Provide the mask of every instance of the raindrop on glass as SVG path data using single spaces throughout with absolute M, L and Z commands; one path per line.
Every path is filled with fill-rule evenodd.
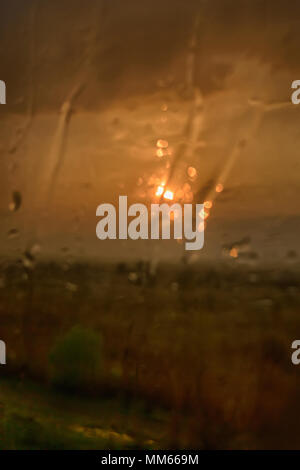
M 22 197 L 20 192 L 18 191 L 13 191 L 12 196 L 12 200 L 9 205 L 9 210 L 13 212 L 15 212 L 21 207 L 22 201 Z

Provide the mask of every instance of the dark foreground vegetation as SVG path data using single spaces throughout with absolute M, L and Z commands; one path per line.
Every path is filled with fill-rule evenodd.
M 300 368 L 291 363 L 291 342 L 300 337 L 300 271 L 297 265 L 264 269 L 254 266 L 239 266 L 233 263 L 214 268 L 202 265 L 162 266 L 152 275 L 146 263 L 127 265 L 40 264 L 25 272 L 22 266 L 6 266 L 1 271 L 0 307 L 1 327 L 0 336 L 7 344 L 7 366 L 1 366 L 0 402 L 1 406 L 1 448 L 189 448 L 212 449 L 300 448 L 299 419 Z

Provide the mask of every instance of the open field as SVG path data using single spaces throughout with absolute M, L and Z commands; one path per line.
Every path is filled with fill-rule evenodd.
M 31 434 L 39 433 L 39 426 L 59 426 L 58 447 L 77 445 L 68 432 L 75 425 L 89 434 L 84 414 L 88 405 L 92 417 L 91 426 L 136 437 L 126 443 L 116 440 L 115 447 L 139 446 L 148 441 L 158 448 L 174 447 L 215 448 L 291 448 L 300 446 L 297 430 L 299 416 L 298 395 L 300 384 L 299 370 L 291 362 L 291 342 L 299 336 L 300 316 L 299 268 L 279 269 L 242 268 L 232 262 L 216 269 L 211 266 L 187 265 L 177 266 L 161 265 L 155 276 L 150 276 L 146 263 L 91 266 L 76 264 L 65 267 L 55 264 L 38 265 L 24 277 L 23 268 L 16 266 L 7 267 L 2 277 L 4 286 L 0 291 L 1 336 L 7 343 L 7 357 L 6 375 L 15 378 L 17 386 L 2 378 L 1 396 L 5 415 L 9 416 L 16 407 L 11 426 L 18 426 L 18 419 L 32 419 Z M 60 406 L 72 396 L 76 405 L 76 415 L 60 417 Z M 82 441 L 81 446 L 107 447 L 108 439 Z M 38 381 L 42 387 L 28 385 L 27 379 Z M 34 436 L 36 447 L 48 446 Z M 42 421 L 49 412 L 52 422 Z M 123 413 L 131 415 L 126 422 Z M 86 344 L 95 344 L 94 350 Z M 40 404 L 35 408 L 36 398 Z

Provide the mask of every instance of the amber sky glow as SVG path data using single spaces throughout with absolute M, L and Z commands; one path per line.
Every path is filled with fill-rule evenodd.
M 299 129 L 300 107 L 293 105 L 261 113 L 255 103 L 290 102 L 291 82 L 300 77 L 300 67 L 295 58 L 295 45 L 300 29 L 294 12 L 292 22 L 284 4 L 279 2 L 262 11 L 262 2 L 245 2 L 243 10 L 233 2 L 215 2 L 215 7 L 191 1 L 184 11 L 180 2 L 164 0 L 158 3 L 134 2 L 125 10 L 121 1 L 102 8 L 102 2 L 95 2 L 95 11 L 87 8 L 83 1 L 76 0 L 71 13 L 67 7 L 68 2 L 61 2 L 61 17 L 50 3 L 14 1 L 18 14 L 14 15 L 12 6 L 1 6 L 1 76 L 7 83 L 7 105 L 0 108 L 0 188 L 1 246 L 8 253 L 14 253 L 38 234 L 44 241 L 45 253 L 66 244 L 93 256 L 131 255 L 152 249 L 135 245 L 124 251 L 124 247 L 109 249 L 95 239 L 96 207 L 103 202 L 115 202 L 122 193 L 128 195 L 130 203 L 141 202 L 149 204 L 158 197 L 171 201 L 206 203 L 206 213 L 208 244 L 202 256 L 216 256 L 224 240 L 250 233 L 261 250 L 268 240 L 269 250 L 279 252 L 287 242 L 296 239 L 299 211 Z M 12 194 L 16 189 L 22 194 L 22 205 L 16 213 L 9 210 Z M 163 248 L 165 256 L 180 256 L 182 247 L 170 245 Z M 7 241 L 7 232 L 13 228 L 19 229 L 20 238 Z M 195 18 L 200 18 L 196 31 Z M 236 27 L 234 35 L 231 27 L 234 22 Z M 254 42 L 253 27 L 257 32 Z M 191 39 L 197 45 L 191 48 Z

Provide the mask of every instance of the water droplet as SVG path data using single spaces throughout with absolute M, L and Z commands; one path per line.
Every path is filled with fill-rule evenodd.
M 138 276 L 136 272 L 130 272 L 128 276 L 129 281 L 132 282 L 136 282 L 138 280 Z
M 160 158 L 164 157 L 164 156 L 168 155 L 168 153 L 165 149 L 159 148 L 158 148 L 156 152 L 156 156 Z
M 19 231 L 17 229 L 13 228 L 8 231 L 8 239 L 15 239 L 19 237 Z
M 236 258 L 238 257 L 238 252 L 237 248 L 233 247 L 230 251 L 230 253 L 229 253 L 231 257 Z
M 219 183 L 216 185 L 215 191 L 219 193 L 223 191 L 224 187 L 223 184 Z
M 189 166 L 187 172 L 189 177 L 192 179 L 196 178 L 197 174 L 197 172 L 196 168 L 195 168 L 191 166 Z
M 297 256 L 298 256 L 296 251 L 294 250 L 289 250 L 286 255 L 286 256 L 289 260 L 293 260 L 297 258 Z
M 28 250 L 26 250 L 22 258 L 22 263 L 25 269 L 32 270 L 34 269 L 34 265 L 35 259 L 32 253 Z
M 156 144 L 157 147 L 159 148 L 166 149 L 168 146 L 168 141 L 161 139 L 159 139 Z
M 174 196 L 174 193 L 172 191 L 168 190 L 166 190 L 164 194 L 164 198 L 167 200 L 173 200 Z
M 66 285 L 66 289 L 70 291 L 71 292 L 76 292 L 78 290 L 78 286 L 76 284 L 69 282 L 67 282 Z
M 213 203 L 211 202 L 213 201 L 205 201 L 204 203 L 204 207 L 208 209 L 212 208 Z
M 35 243 L 35 245 L 34 243 L 30 249 L 30 254 L 33 256 L 35 256 L 41 252 L 41 246 L 37 243 Z
M 202 219 L 205 220 L 209 217 L 209 210 L 206 210 L 202 209 L 199 214 Z
M 22 202 L 22 197 L 20 192 L 18 191 L 13 191 L 12 196 L 12 200 L 10 204 L 9 205 L 9 210 L 13 212 L 17 211 L 21 206 Z
M 163 187 L 162 185 L 158 187 L 156 192 L 156 196 L 161 196 L 163 194 L 164 190 L 164 185 Z

